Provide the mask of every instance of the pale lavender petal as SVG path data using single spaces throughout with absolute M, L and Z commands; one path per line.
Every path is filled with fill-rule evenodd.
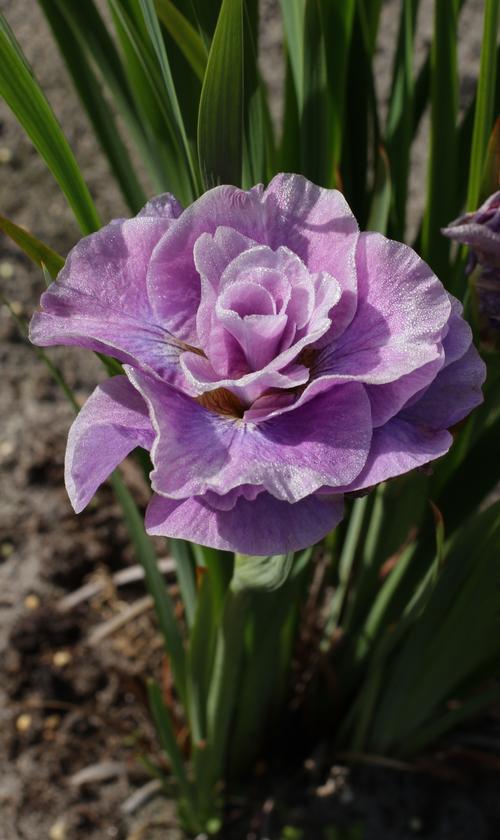
M 442 349 L 440 355 L 434 360 L 412 372 L 393 381 L 382 385 L 366 385 L 366 391 L 370 399 L 373 425 L 375 429 L 387 422 L 399 412 L 415 394 L 422 392 L 435 378 L 445 362 L 445 355 Z
M 449 295 L 450 302 L 452 307 L 450 318 L 448 322 L 448 331 L 443 340 L 443 347 L 445 354 L 445 367 L 462 357 L 469 348 L 472 342 L 472 332 L 468 323 L 463 317 L 463 308 L 461 302 L 453 296 Z
M 420 467 L 446 454 L 453 441 L 451 434 L 446 430 L 434 431 L 422 427 L 400 417 L 396 417 L 383 426 L 374 430 L 370 451 L 364 468 L 351 484 L 340 488 L 336 488 L 335 492 L 352 492 L 362 490 Z M 319 492 L 326 493 L 332 491 L 326 486 Z
M 355 256 L 358 228 L 357 222 L 344 197 L 339 191 L 320 188 L 299 175 L 279 174 L 271 181 L 264 194 L 268 218 L 268 244 L 274 248 L 284 245 L 298 255 L 312 273 L 327 271 L 338 282 L 342 291 L 342 298 L 335 310 L 331 328 L 321 343 L 325 343 L 341 334 L 352 319 L 356 310 L 357 290 Z
M 153 489 L 160 494 L 176 498 L 205 494 L 208 490 L 221 494 L 241 485 L 251 484 L 261 486 L 277 498 L 291 502 L 302 499 L 324 484 L 332 486 L 348 483 L 361 471 L 367 456 L 372 434 L 369 402 L 362 386 L 356 383 L 334 388 L 295 410 L 292 421 L 286 414 L 257 425 L 217 414 L 204 408 L 195 401 L 163 383 L 135 370 L 127 369 L 127 374 L 149 404 L 153 424 L 158 434 L 152 449 L 152 459 L 155 468 L 151 476 Z
M 259 371 L 268 364 L 272 362 L 275 357 L 287 323 L 287 318 L 285 314 L 279 315 L 260 315 L 254 314 L 241 317 L 233 310 L 223 309 L 220 305 L 217 312 L 220 323 L 225 329 L 236 341 L 244 356 L 249 371 Z M 240 354 L 237 349 L 236 355 L 237 359 Z M 230 364 L 229 369 L 234 368 L 234 364 Z M 233 357 L 230 362 L 234 362 Z
M 222 495 L 209 491 L 203 495 L 203 501 L 208 504 L 212 509 L 226 511 L 231 510 L 240 498 L 246 499 L 248 501 L 252 501 L 256 499 L 258 495 L 265 492 L 261 487 L 253 485 L 241 485 Z
M 68 494 L 76 513 L 80 512 L 89 502 L 99 486 L 104 482 L 119 463 L 134 449 L 139 446 L 149 449 L 153 445 L 154 436 L 145 401 L 125 376 L 116 376 L 99 385 L 90 396 L 72 424 L 68 438 L 65 463 L 65 481 Z
M 159 217 L 171 220 L 176 219 L 182 214 L 183 210 L 182 206 L 172 194 L 168 193 L 164 193 L 150 199 L 138 214 L 138 217 L 146 216 L 147 217 Z
M 196 241 L 194 247 L 194 262 L 200 277 L 200 301 L 196 315 L 196 338 L 195 345 L 206 350 L 210 345 L 212 362 L 222 375 L 229 375 L 235 358 L 238 354 L 238 345 L 232 336 L 228 336 L 216 317 L 215 312 L 221 276 L 229 263 L 240 253 L 255 244 L 253 240 L 246 237 L 231 228 L 220 226 L 213 235 L 204 232 Z
M 180 358 L 180 364 L 186 382 L 193 393 L 201 394 L 221 388 L 229 390 L 246 406 L 251 404 L 265 392 L 272 388 L 280 388 L 285 389 L 296 388 L 306 383 L 309 378 L 309 371 L 305 366 L 293 363 L 283 364 L 282 358 L 286 354 L 282 354 L 261 370 L 245 374 L 237 375 L 233 378 L 220 378 L 208 360 L 197 354 L 185 351 Z M 235 360 L 235 351 L 231 350 L 231 359 Z M 293 357 L 295 353 L 289 352 L 288 356 Z
M 146 529 L 150 534 L 190 540 L 210 547 L 252 555 L 266 556 L 296 551 L 310 546 L 317 542 L 338 524 L 343 514 L 342 496 L 322 498 L 314 495 L 293 504 L 278 500 L 266 493 L 262 493 L 253 502 L 242 498 L 228 511 L 214 510 L 200 497 L 178 500 L 168 499 L 158 495 L 153 496 L 146 513 Z
M 336 343 L 322 351 L 316 366 L 315 376 L 330 376 L 336 381 L 355 380 L 371 384 L 381 384 L 393 381 L 437 359 L 441 354 L 441 340 L 446 332 L 451 305 L 443 286 L 429 268 L 410 247 L 393 241 L 375 233 L 363 233 L 359 237 L 356 259 L 358 271 L 358 285 L 359 303 L 354 319 Z
M 129 220 L 116 221 L 80 241 L 70 253 L 57 279 L 41 297 L 42 311 L 34 315 L 31 323 L 30 338 L 36 344 L 47 346 L 57 344 L 75 345 L 106 353 L 120 360 L 146 366 L 166 376 L 177 376 L 179 348 L 152 313 L 146 286 L 146 271 L 153 249 L 172 222 L 168 203 L 164 205 L 166 215 L 145 215 Z
M 248 366 L 241 373 L 264 367 L 272 361 L 274 370 L 289 363 L 305 344 L 315 342 L 329 329 L 331 312 L 340 299 L 340 288 L 337 282 L 325 273 L 311 276 L 300 259 L 287 248 L 279 248 L 274 251 L 265 246 L 253 246 L 239 254 L 228 264 L 219 281 L 217 294 L 212 283 L 202 282 L 202 297 L 197 321 L 198 335 L 202 333 L 200 311 L 208 321 L 210 329 L 204 329 L 202 347 L 215 370 L 226 377 L 241 366 L 241 348 Z M 223 334 L 229 332 L 237 341 L 236 345 Z M 289 350 L 285 358 L 279 354 Z M 270 317 L 273 313 L 275 318 L 274 324 Z
M 214 234 L 219 227 L 229 227 L 259 243 L 267 243 L 266 218 L 261 198 L 262 190 L 257 187 L 247 191 L 230 186 L 220 186 L 208 191 L 185 210 L 155 250 L 148 274 L 148 285 L 155 314 L 158 320 L 163 323 L 178 337 L 195 346 L 197 340 L 196 315 L 200 301 L 200 277 L 195 265 L 193 253 L 196 242 L 203 233 Z
M 430 429 L 443 429 L 450 428 L 469 414 L 472 410 L 484 401 L 481 389 L 486 377 L 486 367 L 475 348 L 472 344 L 469 349 L 462 357 L 443 368 L 432 383 L 412 405 L 403 409 L 400 417 Z

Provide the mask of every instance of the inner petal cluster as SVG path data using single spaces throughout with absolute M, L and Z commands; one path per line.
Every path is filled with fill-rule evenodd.
M 317 342 L 330 328 L 332 311 L 340 298 L 340 286 L 328 272 L 310 273 L 300 257 L 283 245 L 275 249 L 255 242 L 228 228 L 219 228 L 212 234 L 203 233 L 194 245 L 195 260 L 201 283 L 201 295 L 197 318 L 199 352 L 187 351 L 181 356 L 181 364 L 190 391 L 198 395 L 226 390 L 247 409 L 271 391 L 288 391 L 303 385 L 309 380 L 309 369 L 299 360 L 303 350 Z

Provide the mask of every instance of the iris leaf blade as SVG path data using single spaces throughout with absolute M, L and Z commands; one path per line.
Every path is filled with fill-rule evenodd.
M 243 89 L 243 17 L 244 11 L 243 0 L 223 0 L 210 51 L 199 104 L 198 131 L 198 150 L 201 169 L 206 188 L 223 183 L 241 186 L 244 122 Z
M 434 34 L 431 50 L 431 118 L 429 162 L 427 177 L 427 191 L 421 239 L 421 254 L 445 284 L 450 282 L 449 244 L 439 230 L 457 215 L 457 192 L 456 188 L 458 88 L 457 53 L 457 29 L 459 5 L 458 0 L 451 0 L 446 4 L 435 2 Z
M 484 27 L 480 69 L 476 100 L 469 173 L 467 200 L 467 211 L 475 210 L 479 202 L 482 178 L 489 138 L 493 127 L 494 106 L 496 75 L 498 29 L 500 17 L 500 0 L 486 0 L 484 14 Z
M 196 165 L 193 159 L 190 145 L 188 139 L 173 77 L 158 18 L 153 0 L 139 0 L 146 27 L 160 67 L 169 108 L 171 122 L 174 133 L 178 136 L 178 143 L 184 157 L 184 163 L 190 174 L 193 192 L 196 193 L 198 188 L 198 181 Z
M 0 65 L 0 94 L 13 112 L 61 188 L 83 232 L 91 233 L 100 226 L 99 216 L 70 146 L 45 96 L 23 57 L 19 46 L 10 30 L 4 17 L 0 14 L 0 51 L 2 58 Z
M 55 279 L 65 262 L 64 258 L 42 242 L 25 229 L 20 227 L 2 215 L 0 215 L 0 229 L 13 240 L 32 261 L 40 267 L 45 266 L 47 269 L 52 279 Z
M 171 0 L 156 0 L 156 10 L 161 21 L 184 55 L 199 79 L 203 82 L 208 55 L 204 41 L 188 19 L 182 14 Z
M 100 84 L 77 38 L 74 37 L 72 28 L 61 13 L 57 0 L 39 0 L 53 33 L 79 96 L 86 110 L 95 132 L 125 199 L 131 211 L 135 214 L 146 202 L 146 196 L 137 178 L 126 147 L 120 135 L 110 106 L 103 96 Z
M 284 31 L 287 47 L 287 54 L 295 89 L 299 114 L 302 110 L 304 99 L 304 29 L 306 0 L 280 0 Z

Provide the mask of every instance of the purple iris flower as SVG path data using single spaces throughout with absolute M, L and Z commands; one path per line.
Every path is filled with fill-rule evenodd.
M 493 326 L 500 329 L 500 190 L 486 200 L 478 210 L 462 215 L 441 231 L 443 234 L 452 239 L 469 246 L 469 258 L 466 271 L 470 273 L 477 265 L 481 269 L 475 283 L 479 300 L 480 311 L 489 318 Z
M 461 316 L 461 307 L 412 249 L 375 233 L 360 233 L 355 219 L 340 191 L 321 189 L 300 176 L 280 174 L 267 186 L 244 191 L 227 185 L 210 190 L 184 211 L 170 194 L 153 199 L 134 219 L 115 221 L 76 245 L 55 283 L 45 293 L 31 326 L 31 338 L 37 345 L 70 344 L 104 352 L 123 362 L 125 373 L 97 386 L 70 429 L 66 460 L 66 484 L 74 509 L 80 512 L 113 469 L 138 445 L 151 451 L 153 495 L 146 514 L 147 531 L 258 556 L 282 553 L 311 545 L 323 537 L 342 518 L 344 493 L 362 490 L 443 456 L 453 442 L 449 429 L 480 403 L 484 366 L 471 342 L 471 331 Z

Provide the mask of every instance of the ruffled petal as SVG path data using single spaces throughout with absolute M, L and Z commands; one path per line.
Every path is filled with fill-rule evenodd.
M 168 375 L 177 369 L 179 351 L 178 345 L 153 315 L 146 287 L 146 273 L 153 249 L 172 223 L 180 208 L 171 196 L 154 199 L 135 219 L 114 221 L 95 233 L 82 239 L 71 251 L 57 279 L 41 297 L 42 311 L 34 315 L 31 323 L 30 338 L 35 344 L 46 346 L 57 344 L 75 345 L 106 353 L 122 361 L 143 365 L 163 375 Z
M 362 386 L 356 383 L 334 388 L 296 409 L 292 417 L 284 415 L 257 425 L 209 411 L 187 396 L 141 372 L 127 369 L 127 374 L 149 404 L 152 419 L 157 435 L 151 454 L 155 469 L 151 475 L 153 489 L 158 493 L 173 498 L 202 495 L 210 490 L 221 495 L 239 486 L 248 484 L 260 486 L 277 498 L 291 502 L 299 501 L 326 483 L 331 486 L 349 483 L 363 468 L 370 445 L 372 431 L 369 402 Z
M 247 374 L 239 375 L 235 378 L 220 378 L 208 360 L 203 357 L 191 352 L 183 353 L 180 359 L 181 368 L 186 382 L 193 393 L 201 394 L 222 388 L 230 391 L 245 405 L 250 405 L 265 392 L 272 388 L 285 389 L 297 388 L 305 384 L 309 378 L 309 370 L 303 365 L 293 363 L 292 359 L 303 348 L 299 347 L 299 351 L 294 352 L 290 350 L 273 360 L 262 369 Z M 307 343 L 305 338 L 301 344 Z
M 196 241 L 204 233 L 214 234 L 219 227 L 228 227 L 259 243 L 267 243 L 265 214 L 261 200 L 262 189 L 257 186 L 247 192 L 231 186 L 220 186 L 208 191 L 185 210 L 155 250 L 148 273 L 148 285 L 154 311 L 158 320 L 163 323 L 179 338 L 197 347 L 196 315 L 200 302 L 200 277 L 194 261 L 194 249 Z
M 335 492 L 353 492 L 368 488 L 422 466 L 445 454 L 451 446 L 453 439 L 448 430 L 432 431 L 397 416 L 383 426 L 374 430 L 370 451 L 364 468 L 351 484 L 340 488 L 336 488 Z M 326 487 L 320 492 L 332 492 Z
M 116 376 L 99 385 L 90 396 L 72 424 L 68 438 L 65 462 L 65 483 L 70 500 L 76 512 L 80 512 L 89 502 L 99 486 L 104 482 L 119 463 L 134 449 L 139 446 L 150 449 L 153 443 L 154 436 L 145 401 L 125 376 Z
M 338 524 L 343 514 L 343 501 L 341 496 L 325 497 L 311 496 L 292 505 L 278 500 L 266 493 L 262 493 L 252 502 L 241 497 L 230 510 L 215 510 L 200 497 L 178 500 L 168 499 L 158 495 L 153 496 L 146 513 L 146 529 L 150 534 L 190 540 L 200 544 L 219 549 L 253 555 L 267 556 L 295 551 L 308 547 L 319 541 Z
M 442 342 L 442 353 L 440 357 L 407 375 L 393 382 L 382 385 L 366 386 L 367 392 L 371 400 L 373 424 L 375 428 L 382 425 L 394 416 L 404 407 L 411 405 L 419 399 L 425 390 L 434 380 L 441 370 L 463 356 L 470 346 L 472 341 L 472 333 L 469 325 L 462 316 L 463 312 L 461 303 L 453 296 L 448 295 L 451 305 L 451 313 L 447 326 L 447 332 Z
M 403 409 L 399 416 L 404 419 L 430 429 L 445 429 L 450 428 L 459 422 L 475 408 L 483 402 L 482 386 L 486 377 L 486 367 L 475 348 L 472 344 L 462 357 L 443 368 L 432 383 L 412 405 Z
M 273 248 L 285 245 L 300 257 L 311 273 L 326 272 L 334 277 L 339 284 L 342 294 L 341 300 L 336 307 L 331 326 L 326 336 L 318 344 L 326 344 L 343 332 L 354 316 L 357 303 L 357 286 L 355 256 L 358 228 L 357 222 L 344 197 L 339 191 L 318 187 L 299 174 L 279 174 L 271 181 L 264 194 L 267 216 L 268 244 Z

